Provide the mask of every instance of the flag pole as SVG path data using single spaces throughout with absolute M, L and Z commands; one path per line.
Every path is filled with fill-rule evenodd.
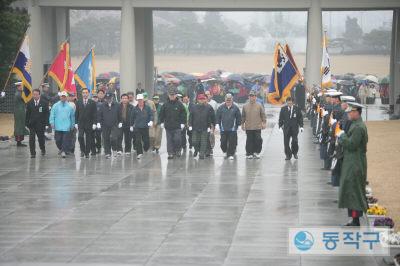
M 19 54 L 19 52 L 24 42 L 26 37 L 26 33 L 25 32 L 23 39 L 22 37 L 22 41 L 20 43 L 19 48 L 14 59 L 12 66 L 9 72 L 8 76 L 4 85 L 2 89 L 0 90 L 1 92 L 4 91 L 10 79 L 12 73 L 13 73 L 12 71 L 14 67 Z

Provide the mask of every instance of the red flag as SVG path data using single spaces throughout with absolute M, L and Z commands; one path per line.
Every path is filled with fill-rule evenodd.
M 58 86 L 60 91 L 63 91 L 66 85 L 68 79 L 69 73 L 70 63 L 69 48 L 69 44 L 68 42 L 64 42 L 61 46 L 60 50 L 49 69 L 48 74 L 50 77 L 54 79 Z
M 71 65 L 69 66 L 68 77 L 64 90 L 70 93 L 75 93 L 76 95 L 76 89 L 74 77 L 74 73 L 72 69 L 72 67 Z

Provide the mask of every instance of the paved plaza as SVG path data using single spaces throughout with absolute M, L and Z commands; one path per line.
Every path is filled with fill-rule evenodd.
M 322 166 L 317 145 L 313 143 L 308 120 L 305 126 L 305 132 L 299 136 L 300 151 L 298 160 L 284 161 L 283 135 L 279 132 L 276 123 L 279 109 L 270 107 L 267 111 L 268 127 L 263 133 L 263 151 L 261 160 L 245 160 L 245 133 L 240 131 L 237 158 L 233 161 L 225 160 L 219 146 L 219 135 L 217 138 L 214 157 L 204 160 L 193 159 L 189 151 L 180 159 L 168 160 L 165 147 L 165 138 L 159 155 L 148 153 L 139 161 L 133 156 L 125 156 L 108 160 L 101 156 L 96 159 L 59 158 L 53 141 L 47 143 L 48 153 L 45 158 L 29 159 L 29 148 L 23 149 L 0 147 L 0 265 L 65 265 L 197 265 L 314 265 L 319 266 L 332 265 L 364 266 L 377 265 L 373 257 L 349 257 L 323 256 L 301 257 L 288 255 L 288 226 L 335 226 L 347 222 L 346 211 L 337 209 L 337 190 L 329 185 L 330 172 L 319 170 Z

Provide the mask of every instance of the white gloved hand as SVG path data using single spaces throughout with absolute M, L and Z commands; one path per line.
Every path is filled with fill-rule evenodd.
M 96 130 L 97 126 L 96 128 L 96 124 L 93 124 L 92 126 L 92 130 Z
M 207 132 L 210 133 L 211 131 L 211 129 L 209 128 L 207 128 Z
M 184 129 L 185 126 L 186 125 L 182 124 L 180 125 L 181 129 Z
M 220 127 L 219 124 L 216 124 L 215 126 L 215 130 L 218 131 L 220 131 Z
M 190 131 L 192 131 L 192 127 L 191 126 L 187 129 Z
M 56 94 L 60 97 L 61 97 L 61 93 L 60 91 Z
M 312 98 L 312 104 L 316 104 L 316 99 L 314 98 Z
M 101 129 L 101 124 L 99 123 L 97 123 L 97 127 L 96 125 L 97 129 Z
M 118 128 L 122 128 L 122 125 L 124 124 L 120 123 L 118 124 Z
M 331 121 L 331 125 L 335 124 L 337 121 L 336 119 L 332 119 Z
M 337 137 L 341 137 L 345 132 L 342 130 L 341 129 L 337 135 Z
M 323 116 L 325 116 L 329 114 L 328 111 L 324 110 L 323 112 Z
M 149 121 L 151 122 L 148 122 L 148 126 L 151 127 L 153 126 L 153 121 Z
M 49 126 L 45 126 L 45 129 L 48 130 Z
M 302 126 L 300 129 L 300 133 L 303 133 L 304 132 L 304 128 Z
M 283 133 L 283 131 L 282 127 L 279 127 L 279 132 Z
M 78 124 L 75 124 L 75 129 L 78 130 Z
M 130 126 L 130 132 L 133 132 L 134 130 L 133 126 Z
M 2 96 L 0 97 L 5 97 L 5 92 L 3 90 L 0 95 Z
M 161 123 L 160 126 L 162 128 L 164 128 L 164 123 Z

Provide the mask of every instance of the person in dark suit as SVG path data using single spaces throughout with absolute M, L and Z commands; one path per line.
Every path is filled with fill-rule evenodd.
M 300 128 L 300 132 L 304 132 L 303 125 L 303 120 L 302 113 L 299 107 L 293 104 L 293 101 L 291 97 L 288 97 L 286 101 L 287 105 L 281 108 L 279 119 L 279 130 L 283 131 L 284 137 L 284 145 L 286 157 L 285 160 L 290 160 L 293 154 L 295 159 L 298 159 L 298 134 Z M 290 139 L 292 139 L 291 144 L 291 148 L 290 145 Z
M 76 129 L 78 129 L 78 139 L 80 146 L 81 153 L 81 157 L 89 158 L 90 151 L 93 146 L 94 138 L 94 130 L 96 130 L 97 114 L 97 108 L 96 104 L 93 100 L 89 99 L 89 92 L 87 88 L 82 88 L 82 100 L 78 100 L 76 105 L 75 120 L 76 124 L 75 125 Z
M 49 123 L 49 109 L 48 102 L 41 98 L 40 91 L 39 89 L 34 89 L 32 93 L 33 97 L 28 103 L 26 109 L 26 127 L 29 128 L 30 133 L 29 134 L 29 143 L 31 158 L 35 158 L 36 156 L 35 145 L 36 147 L 35 141 L 35 137 L 37 136 L 42 155 L 45 155 L 46 151 L 45 150 L 45 135 L 44 135 L 46 127 L 48 127 Z

